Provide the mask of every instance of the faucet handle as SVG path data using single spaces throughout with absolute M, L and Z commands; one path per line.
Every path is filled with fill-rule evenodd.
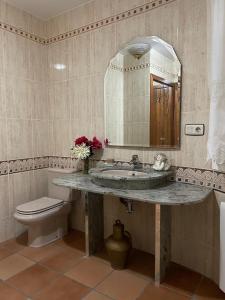
M 142 164 L 140 160 L 139 159 L 138 155 L 136 154 L 137 155 L 132 155 L 132 160 L 129 162 L 133 165 L 133 169 L 141 169 L 142 168 Z
M 139 162 L 139 158 L 137 154 L 133 154 L 135 155 L 132 155 L 132 160 L 130 161 L 135 162 Z

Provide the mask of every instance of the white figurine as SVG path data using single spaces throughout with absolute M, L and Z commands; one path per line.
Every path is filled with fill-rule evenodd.
M 165 154 L 161 153 L 158 153 L 154 158 L 154 162 L 153 169 L 159 171 L 165 171 L 169 170 L 170 166 L 170 165 L 167 158 Z

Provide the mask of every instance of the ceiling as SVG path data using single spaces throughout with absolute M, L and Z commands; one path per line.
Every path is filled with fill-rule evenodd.
M 86 3 L 90 2 L 90 0 L 4 0 L 8 3 L 33 15 L 34 16 L 43 20 L 47 20 L 66 11 L 70 10 L 76 7 Z

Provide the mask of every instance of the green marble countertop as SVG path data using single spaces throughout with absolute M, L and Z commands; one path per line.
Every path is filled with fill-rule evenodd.
M 170 205 L 186 205 L 195 204 L 203 201 L 212 193 L 212 189 L 205 187 L 182 183 L 173 182 L 169 182 L 165 185 L 150 189 L 146 190 L 124 190 L 108 188 L 95 185 L 91 180 L 91 176 L 78 172 L 78 173 L 63 175 L 62 177 L 56 178 L 52 181 L 56 185 L 66 187 L 73 189 L 100 194 L 107 195 L 111 195 L 122 198 L 127 199 L 155 204 Z

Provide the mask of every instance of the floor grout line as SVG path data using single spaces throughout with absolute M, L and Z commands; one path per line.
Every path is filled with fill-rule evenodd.
M 21 294 L 25 296 L 26 297 L 31 297 L 29 295 L 25 293 L 21 290 L 12 284 L 8 283 L 9 282 L 4 281 L 4 285 L 5 283 L 8 287 L 12 288 L 17 291 Z M 11 279 L 13 277 L 12 275 Z

